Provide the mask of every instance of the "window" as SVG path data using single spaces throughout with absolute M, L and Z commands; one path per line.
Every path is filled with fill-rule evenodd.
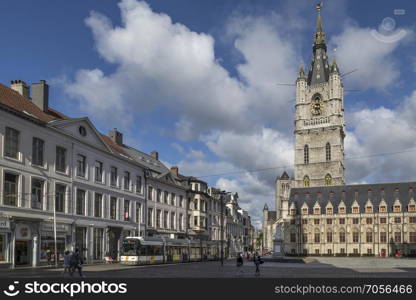
M 102 201 L 103 195 L 98 193 L 95 193 L 94 204 L 94 217 L 102 218 Z
M 372 249 L 370 248 L 367 249 L 367 254 L 372 254 Z
M 373 213 L 373 207 L 371 206 L 366 206 L 365 210 L 367 214 L 368 213 Z
M 95 181 L 100 182 L 104 181 L 103 180 L 103 163 L 99 161 L 96 161 L 95 166 Z
M 86 173 L 86 157 L 84 155 L 78 154 L 77 163 L 77 175 L 81 177 L 85 177 Z
M 140 223 L 141 221 L 141 205 L 140 203 L 136 203 L 136 223 Z
M 345 243 L 346 239 L 346 237 L 345 232 L 340 232 L 339 235 L 339 242 L 341 243 Z
M 56 183 L 55 190 L 55 211 L 58 212 L 64 212 L 65 208 L 65 199 L 66 187 L 65 185 L 57 184 Z
M 167 230 L 169 226 L 168 213 L 169 212 L 165 211 L 163 213 L 163 225 L 162 227 L 166 228 Z
M 345 218 L 340 218 L 339 220 L 339 224 L 343 225 L 344 223 L 345 225 Z
M 148 189 L 148 200 L 153 200 L 153 187 L 149 186 Z
M 18 159 L 19 157 L 19 138 L 20 132 L 12 128 L 6 127 L 5 137 L 4 142 L 5 140 L 4 151 L 4 155 L 11 158 Z
M 183 197 L 181 194 L 179 197 L 179 202 L 178 206 L 181 207 L 183 207 Z
M 366 235 L 366 242 L 368 243 L 372 243 L 373 241 L 373 236 L 372 232 L 367 232 Z
M 339 214 L 345 214 L 345 207 L 339 207 Z
M 308 224 L 308 220 L 306 219 L 302 219 L 302 223 L 303 225 L 307 225 Z
M 328 225 L 332 225 L 332 219 L 326 219 L 326 224 Z
M 394 232 L 394 242 L 397 243 L 401 243 L 401 232 Z
M 291 226 L 292 225 L 296 224 L 296 220 L 295 219 L 291 219 L 290 222 Z
M 303 180 L 304 184 L 304 187 L 309 187 L 310 185 L 310 180 L 308 176 L 306 175 L 305 175 Z
M 385 232 L 380 232 L 380 243 L 386 243 L 387 241 L 387 233 Z
M 44 141 L 38 138 L 34 137 L 32 143 L 32 164 L 34 165 L 43 166 L 44 164 Z
M 332 249 L 327 249 L 327 253 L 328 255 L 332 255 Z
M 408 207 L 408 211 L 411 212 L 415 212 L 416 210 L 416 206 L 414 205 L 409 205 Z
M 314 219 L 314 225 L 319 225 L 320 224 L 320 220 L 318 219 Z
M 56 163 L 55 167 L 56 171 L 65 173 L 67 168 L 66 161 L 66 149 L 62 147 L 58 146 L 56 148 Z
M 372 224 L 373 223 L 373 219 L 371 218 L 366 218 L 366 224 Z
M 353 233 L 353 243 L 358 243 L 359 241 L 359 232 L 355 231 Z
M 354 248 L 353 251 L 354 254 L 358 254 L 358 249 L 356 248 Z
M 356 207 L 356 206 L 352 208 L 352 213 L 356 213 L 355 214 L 359 213 L 359 207 Z
M 359 218 L 353 218 L 353 224 L 359 224 Z
M 110 200 L 110 219 L 116 220 L 117 218 L 117 198 L 115 197 L 111 197 Z
M 303 233 L 302 238 L 303 243 L 307 243 L 308 242 L 308 238 L 307 233 Z
M 85 196 L 86 192 L 84 190 L 78 189 L 77 188 L 76 205 L 76 214 L 79 215 L 85 215 Z
M 171 203 L 169 204 L 174 205 L 175 205 L 176 196 L 175 193 L 171 193 L 171 197 L 170 201 Z
M 331 214 L 332 216 L 333 212 L 333 208 L 332 207 L 328 207 L 326 210 L 327 215 L 328 214 Z
M 381 217 L 380 220 L 380 224 L 386 224 L 386 218 L 385 217 Z
M 302 214 L 304 215 L 308 214 L 308 208 L 302 208 Z
M 386 206 L 382 205 L 384 206 L 380 206 L 379 211 L 382 212 L 386 212 L 387 210 Z
M 326 186 L 330 186 L 332 183 L 332 178 L 330 174 L 326 174 L 325 179 L 325 184 Z
M 17 206 L 18 194 L 18 175 L 7 173 L 5 173 L 4 180 L 4 204 L 7 205 L 13 206 Z
M 320 234 L 319 233 L 315 233 L 314 238 L 314 242 L 316 243 L 320 243 Z
M 153 208 L 148 208 L 147 216 L 147 220 L 148 226 L 152 227 L 153 225 Z
M 123 210 L 124 221 L 129 221 L 130 219 L 130 201 L 128 200 L 124 200 L 124 212 Z
M 416 217 L 409 217 L 409 223 L 415 224 L 416 222 Z
M 103 243 L 104 229 L 100 228 L 94 228 L 93 232 L 94 240 L 94 244 L 93 242 L 94 247 L 93 248 L 93 259 L 96 260 L 102 260 L 103 258 Z
M 416 232 L 409 232 L 409 242 L 412 243 L 416 243 Z
M 194 226 L 198 226 L 198 217 L 196 216 L 194 216 Z
M 169 193 L 166 191 L 164 191 L 163 198 L 163 202 L 167 204 L 168 204 L 168 197 Z
M 161 202 L 162 198 L 161 200 L 162 196 L 162 193 L 160 189 L 157 189 L 157 195 L 156 200 L 157 202 Z
M 314 208 L 314 214 L 320 214 L 320 209 L 321 208 L 318 207 Z
M 327 162 L 331 161 L 331 147 L 330 143 L 327 143 L 326 146 L 326 160 Z
M 345 254 L 345 248 L 340 248 L 340 252 L 341 254 Z
M 142 177 L 140 176 L 136 176 L 136 193 L 142 193 Z
M 32 208 L 37 209 L 42 209 L 43 200 L 44 196 L 44 181 L 42 180 L 37 179 L 33 178 L 31 184 L 32 182 Z
M 125 170 L 124 179 L 124 189 L 126 190 L 130 190 L 130 172 L 126 171 Z
M 183 214 L 180 214 L 179 217 L 179 230 L 183 230 Z
M 156 224 L 157 228 L 160 228 L 161 226 L 161 214 L 162 214 L 161 210 L 157 210 L 156 217 Z
M 332 243 L 332 232 L 327 232 L 327 241 L 328 243 Z
M 315 254 L 319 255 L 320 254 L 320 250 L 319 249 L 315 249 Z
M 0 262 L 4 262 L 6 259 L 6 235 L 2 234 L 0 234 Z
M 305 145 L 304 148 L 304 164 L 308 164 L 309 162 L 309 149 L 308 145 Z
M 395 205 L 393 209 L 394 209 L 394 212 L 400 212 L 401 210 L 401 206 L 399 205 Z
M 290 211 L 291 215 L 296 215 L 296 209 L 291 209 Z
M 118 172 L 117 167 L 112 166 L 110 169 L 110 185 L 113 186 L 117 186 L 118 175 L 117 172 Z
M 290 241 L 291 243 L 295 243 L 296 241 L 296 233 L 291 233 L 290 236 Z
M 176 229 L 175 222 L 175 213 L 171 213 L 170 224 L 170 229 Z

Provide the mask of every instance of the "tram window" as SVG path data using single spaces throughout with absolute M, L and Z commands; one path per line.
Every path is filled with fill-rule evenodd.
M 138 251 L 139 255 L 144 256 L 146 256 L 146 246 L 140 246 Z

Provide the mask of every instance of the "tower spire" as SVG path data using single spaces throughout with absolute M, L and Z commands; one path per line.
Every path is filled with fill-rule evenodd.
M 316 5 L 317 12 L 317 16 L 316 31 L 314 41 L 314 51 L 319 47 L 323 48 L 326 50 L 325 38 L 325 34 L 323 31 L 322 21 L 321 14 L 321 8 L 323 7 L 323 3 L 322 2 Z

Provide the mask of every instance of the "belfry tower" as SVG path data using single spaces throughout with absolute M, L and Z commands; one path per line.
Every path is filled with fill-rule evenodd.
M 345 130 L 343 100 L 343 86 L 340 73 L 335 58 L 330 65 L 327 53 L 326 40 L 320 13 L 321 5 L 317 5 L 318 14 L 313 45 L 313 55 L 310 67 L 306 76 L 303 66 L 300 67 L 296 83 L 295 126 L 295 165 L 294 176 L 295 182 L 294 187 L 308 187 L 330 185 L 345 185 L 344 174 L 344 144 Z

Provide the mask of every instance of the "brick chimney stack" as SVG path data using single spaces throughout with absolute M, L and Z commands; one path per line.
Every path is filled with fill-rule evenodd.
M 30 98 L 30 89 L 29 87 L 24 81 L 20 80 L 12 80 L 11 83 L 11 89 L 15 90 L 16 91 L 21 95 L 27 98 Z
M 155 160 L 159 160 L 159 155 L 157 151 L 152 151 L 150 154 Z
M 178 177 L 179 175 L 179 170 L 177 166 L 172 166 L 170 170 L 171 170 L 171 173 Z

